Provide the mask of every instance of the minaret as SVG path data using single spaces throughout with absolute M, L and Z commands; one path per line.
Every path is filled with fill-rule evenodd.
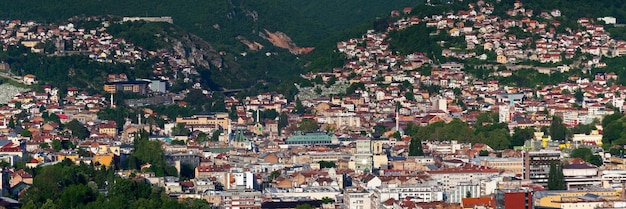
M 259 124 L 260 124 L 259 117 L 259 109 L 257 109 L 256 116 L 256 123 Z
M 227 132 L 228 136 L 230 136 L 232 132 L 231 123 L 229 122 L 227 126 Z
M 138 124 L 141 125 L 142 125 L 142 119 L 141 114 L 138 114 L 137 118 L 138 116 Z
M 114 99 L 114 97 L 113 99 L 114 95 L 115 94 L 111 93 L 110 98 L 110 104 L 111 108 L 115 108 Z
M 395 125 L 396 130 L 398 133 L 400 129 L 399 128 L 399 111 L 397 107 L 396 109 L 396 113 L 395 120 L 396 124 Z

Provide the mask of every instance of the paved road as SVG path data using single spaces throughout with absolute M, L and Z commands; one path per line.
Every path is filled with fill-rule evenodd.
M 9 79 L 16 82 L 21 83 L 22 83 L 22 81 L 17 79 L 9 74 L 9 73 L 4 72 L 0 72 L 0 77 L 8 78 Z

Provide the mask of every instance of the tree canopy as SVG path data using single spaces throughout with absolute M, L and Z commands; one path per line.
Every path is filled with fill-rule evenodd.
M 604 117 L 602 121 L 603 133 L 602 137 L 603 145 L 607 148 L 613 145 L 622 145 L 626 144 L 626 131 L 624 120 L 624 116 L 620 113 L 615 113 Z
M 472 126 L 464 122 L 454 118 L 450 123 L 438 122 L 433 123 L 426 126 L 418 126 L 413 123 L 408 123 L 405 130 L 407 135 L 411 135 L 411 143 L 409 146 L 409 155 L 415 155 L 413 156 L 423 155 L 421 150 L 421 141 L 448 141 L 455 140 L 461 143 L 483 143 L 488 145 L 494 149 L 500 150 L 510 148 L 512 147 L 510 140 L 511 137 L 506 124 L 501 123 L 497 123 L 495 117 L 493 113 L 484 113 L 478 116 L 478 121 Z
M 591 150 L 591 149 L 584 147 L 583 147 L 572 150 L 570 156 L 572 158 L 580 158 L 587 162 L 597 166 L 601 166 L 603 163 L 602 157 L 599 155 L 594 154 Z
M 180 202 L 167 196 L 162 187 L 152 187 L 147 183 L 116 177 L 113 169 L 96 169 L 92 166 L 84 164 L 76 165 L 68 159 L 58 164 L 35 168 L 33 184 L 26 192 L 23 200 L 24 204 L 23 208 L 121 208 L 121 209 L 140 208 L 211 208 L 210 204 L 203 200 L 184 200 Z M 101 191 L 108 191 L 107 195 L 102 194 Z
M 557 161 L 554 161 L 550 163 L 548 178 L 548 190 L 565 190 L 565 180 L 563 172 L 561 163 Z
M 167 164 L 165 160 L 164 150 L 161 145 L 161 142 L 149 140 L 146 132 L 140 131 L 134 138 L 134 150 L 130 157 L 126 159 L 122 166 L 131 169 L 139 169 L 141 165 L 146 164 L 151 164 L 147 171 L 154 172 L 155 175 L 160 177 L 168 175 L 173 176 L 178 176 L 178 172 L 174 167 Z

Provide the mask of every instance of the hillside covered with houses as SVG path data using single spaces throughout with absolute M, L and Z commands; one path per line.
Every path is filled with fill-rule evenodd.
M 267 86 L 256 89 L 214 89 L 206 78 L 207 69 L 185 56 L 185 50 L 165 50 L 141 45 L 146 44 L 170 44 L 178 42 L 135 42 L 114 35 L 127 36 L 110 26 L 119 23 L 105 17 L 90 17 L 85 20 L 98 26 L 89 28 L 84 22 L 48 24 L 22 20 L 0 21 L 0 74 L 6 83 L 23 86 L 0 107 L 0 205 L 9 208 L 236 208 L 619 208 L 626 206 L 624 145 L 625 71 L 620 66 L 626 52 L 626 42 L 611 34 L 621 20 L 611 16 L 568 18 L 557 8 L 535 11 L 521 1 L 515 1 L 500 12 L 498 2 L 480 0 L 453 4 L 458 9 L 428 15 L 416 10 L 422 8 L 448 8 L 435 2 L 389 11 L 389 16 L 376 21 L 372 28 L 356 36 L 334 42 L 333 49 L 343 65 L 330 69 L 303 73 L 287 92 L 263 91 Z M 170 17 L 153 17 L 142 21 L 166 21 L 172 22 Z

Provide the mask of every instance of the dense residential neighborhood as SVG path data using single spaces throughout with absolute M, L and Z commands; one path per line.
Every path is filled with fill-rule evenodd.
M 96 30 L 87 30 L 71 23 L 57 25 L 18 20 L 0 21 L 0 41 L 5 51 L 12 47 L 27 47 L 31 52 L 55 56 L 86 55 L 94 61 L 108 63 L 133 63 L 139 60 L 158 59 L 154 66 L 155 77 L 130 79 L 126 73 L 106 73 L 101 94 L 89 93 L 77 86 L 62 89 L 53 85 L 40 85 L 35 75 L 14 76 L 8 63 L 0 63 L 0 74 L 27 87 L 39 86 L 14 95 L 0 109 L 0 159 L 2 165 L 0 205 L 17 208 L 34 183 L 35 169 L 67 163 L 106 171 L 112 169 L 115 176 L 161 188 L 171 198 L 183 201 L 188 198 L 204 200 L 217 208 L 300 208 L 304 205 L 314 208 L 388 209 L 445 208 L 626 208 L 626 162 L 624 155 L 623 113 L 626 99 L 626 87 L 617 82 L 620 78 L 616 73 L 597 71 L 608 65 L 602 59 L 626 55 L 626 41 L 612 39 L 604 25 L 615 24 L 615 18 L 606 17 L 599 19 L 581 18 L 576 21 L 577 29 L 560 27 L 560 10 L 532 11 L 519 2 L 506 12 L 510 19 L 492 15 L 495 7 L 480 0 L 464 9 L 426 17 L 411 16 L 411 8 L 391 11 L 390 15 L 397 18 L 382 30 L 369 30 L 363 35 L 336 43 L 336 49 L 345 59 L 344 65 L 327 72 L 311 72 L 300 75 L 309 84 L 295 84 L 301 92 L 292 98 L 274 91 L 245 97 L 226 95 L 223 99 L 224 111 L 204 111 L 187 114 L 167 115 L 160 106 L 173 106 L 178 111 L 192 105 L 187 97 L 216 98 L 217 93 L 183 76 L 197 73 L 193 64 L 177 52 L 148 50 L 107 33 L 107 20 Z M 426 51 L 399 53 L 389 38 L 394 34 L 421 25 L 439 35 L 461 38 L 459 43 L 436 43 L 446 47 L 438 54 Z M 539 76 L 565 75 L 565 82 L 532 86 L 513 85 L 509 78 L 532 67 Z M 192 85 L 180 93 L 169 92 L 170 87 L 183 77 Z M 114 99 L 120 95 L 140 95 L 136 98 Z M 484 71 L 482 79 L 468 69 Z M 107 190 L 96 184 L 95 191 L 105 194 Z M 443 64 L 436 57 L 445 57 Z

